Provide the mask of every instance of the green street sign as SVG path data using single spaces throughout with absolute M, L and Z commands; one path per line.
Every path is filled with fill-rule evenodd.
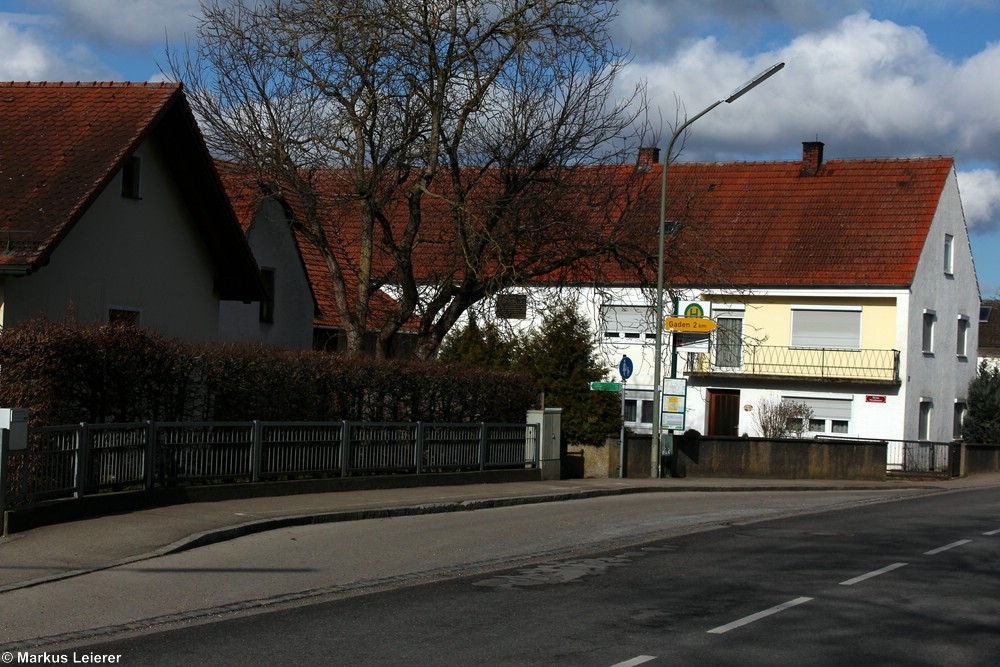
M 590 382 L 590 391 L 610 391 L 617 392 L 621 390 L 621 383 L 617 382 Z

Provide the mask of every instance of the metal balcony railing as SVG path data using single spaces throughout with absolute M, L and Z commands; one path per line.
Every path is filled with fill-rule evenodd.
M 890 349 L 857 349 L 797 348 L 751 344 L 742 346 L 742 350 L 730 348 L 688 355 L 685 371 L 689 375 L 734 374 L 800 379 L 821 379 L 899 384 L 900 351 Z

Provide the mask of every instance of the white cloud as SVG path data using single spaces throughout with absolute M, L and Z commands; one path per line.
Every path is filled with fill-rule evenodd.
M 957 172 L 962 201 L 967 223 L 972 230 L 982 232 L 994 231 L 1000 224 L 1000 171 L 989 169 L 976 169 Z
M 667 120 L 673 121 L 675 95 L 692 115 L 775 61 L 786 61 L 786 69 L 730 107 L 724 106 L 691 128 L 694 132 L 686 159 L 715 159 L 719 156 L 774 156 L 776 150 L 790 158 L 802 140 L 824 140 L 829 157 L 953 155 L 960 160 L 995 161 L 1000 151 L 1000 117 L 994 111 L 1000 104 L 1000 90 L 989 73 L 1000 71 L 1000 45 L 992 46 L 963 62 L 948 61 L 936 52 L 921 29 L 874 19 L 864 11 L 848 16 L 829 29 L 803 34 L 775 49 L 751 55 L 723 48 L 715 38 L 700 39 L 658 63 L 634 63 L 628 76 L 648 80 L 649 97 Z
M 191 33 L 201 13 L 199 0 L 59 0 L 47 2 L 53 9 L 66 17 L 66 26 L 76 35 L 81 35 L 103 47 L 128 44 L 145 48 L 150 44 L 163 44 L 165 35 L 169 34 L 171 40 L 182 40 L 185 32 Z
M 0 14 L 0 80 L 32 81 L 49 80 L 90 80 L 107 77 L 109 71 L 89 49 L 79 44 L 71 45 L 62 52 L 52 44 L 49 37 L 52 21 L 35 16 L 8 14 Z

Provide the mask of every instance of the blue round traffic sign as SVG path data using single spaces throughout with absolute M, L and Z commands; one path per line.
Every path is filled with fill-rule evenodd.
M 631 360 L 624 354 L 619 365 L 619 371 L 621 376 L 623 380 L 627 380 L 632 374 L 633 370 L 633 364 Z

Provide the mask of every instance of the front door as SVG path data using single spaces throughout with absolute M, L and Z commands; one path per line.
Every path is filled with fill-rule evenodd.
M 708 394 L 708 435 L 733 436 L 738 436 L 740 392 L 736 390 L 717 390 L 709 389 Z

